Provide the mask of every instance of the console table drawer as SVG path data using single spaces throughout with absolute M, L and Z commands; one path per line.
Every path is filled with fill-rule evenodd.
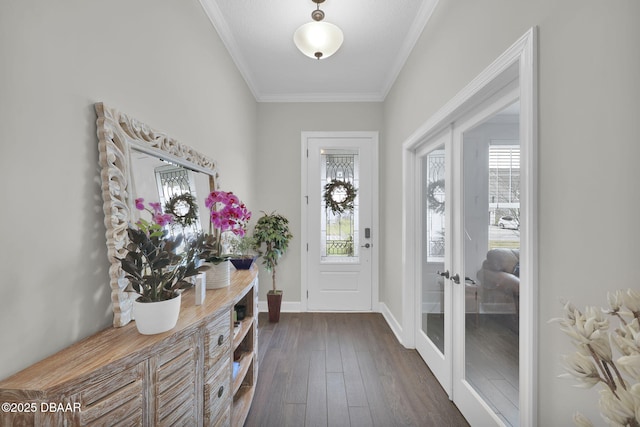
M 230 351 L 231 323 L 230 312 L 224 312 L 215 318 L 206 325 L 204 345 L 205 351 L 205 367 L 207 370 L 213 368 L 219 360 L 228 355 Z
M 204 386 L 205 423 L 205 425 L 213 425 L 218 421 L 217 419 L 222 413 L 224 409 L 228 409 L 231 401 L 232 392 L 231 387 L 231 377 L 229 368 L 231 364 L 230 358 L 225 358 L 219 365 L 217 371 L 210 377 L 206 379 Z

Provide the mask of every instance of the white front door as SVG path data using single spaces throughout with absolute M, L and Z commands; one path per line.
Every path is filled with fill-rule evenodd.
M 373 195 L 375 184 L 374 173 L 377 145 L 377 133 L 372 132 L 344 133 L 303 133 L 303 150 L 307 152 L 305 181 L 303 185 L 306 200 L 303 206 L 303 218 L 307 243 L 303 270 L 306 274 L 306 290 L 303 282 L 303 298 L 307 296 L 307 310 L 345 311 L 370 311 L 378 290 L 373 287 L 376 253 L 375 201 Z

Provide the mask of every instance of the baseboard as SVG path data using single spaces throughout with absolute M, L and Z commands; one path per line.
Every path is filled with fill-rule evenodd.
M 399 342 L 404 346 L 404 342 L 402 338 L 403 334 L 403 330 L 402 327 L 385 304 L 381 301 L 379 304 L 379 310 L 385 319 L 387 323 Z
M 282 301 L 281 306 L 281 312 L 295 312 L 293 313 L 301 312 L 301 302 L 291 301 Z M 258 308 L 259 312 L 268 312 L 267 301 L 258 301 Z
M 400 324 L 393 315 L 384 303 L 380 302 L 378 306 L 378 310 L 382 315 L 399 342 L 404 345 L 402 337 L 403 330 Z M 301 312 L 301 302 L 291 301 L 293 302 L 282 301 L 281 306 L 281 312 L 291 312 L 296 313 Z M 267 301 L 258 301 L 258 308 L 259 312 L 268 312 Z

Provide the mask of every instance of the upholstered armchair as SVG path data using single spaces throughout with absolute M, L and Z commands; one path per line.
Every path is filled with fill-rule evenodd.
M 480 285 L 483 289 L 493 289 L 498 290 L 512 297 L 513 297 L 517 314 L 519 310 L 519 288 L 520 284 L 519 273 L 519 249 L 496 248 L 488 251 L 486 259 L 483 263 L 482 268 L 478 271 L 477 275 Z

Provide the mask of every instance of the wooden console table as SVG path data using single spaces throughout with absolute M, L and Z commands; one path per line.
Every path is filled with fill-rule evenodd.
M 257 268 L 254 264 L 252 269 L 232 272 L 231 287 L 208 291 L 204 305 L 196 306 L 193 288 L 183 293 L 180 318 L 176 327 L 169 332 L 148 336 L 139 334 L 133 322 L 122 328 L 108 328 L 53 355 L 0 382 L 0 426 L 41 426 L 132 425 L 155 426 L 166 425 L 243 426 L 253 398 L 258 371 L 257 358 L 257 305 L 258 289 Z M 234 329 L 233 312 L 237 303 L 246 306 L 246 318 Z

